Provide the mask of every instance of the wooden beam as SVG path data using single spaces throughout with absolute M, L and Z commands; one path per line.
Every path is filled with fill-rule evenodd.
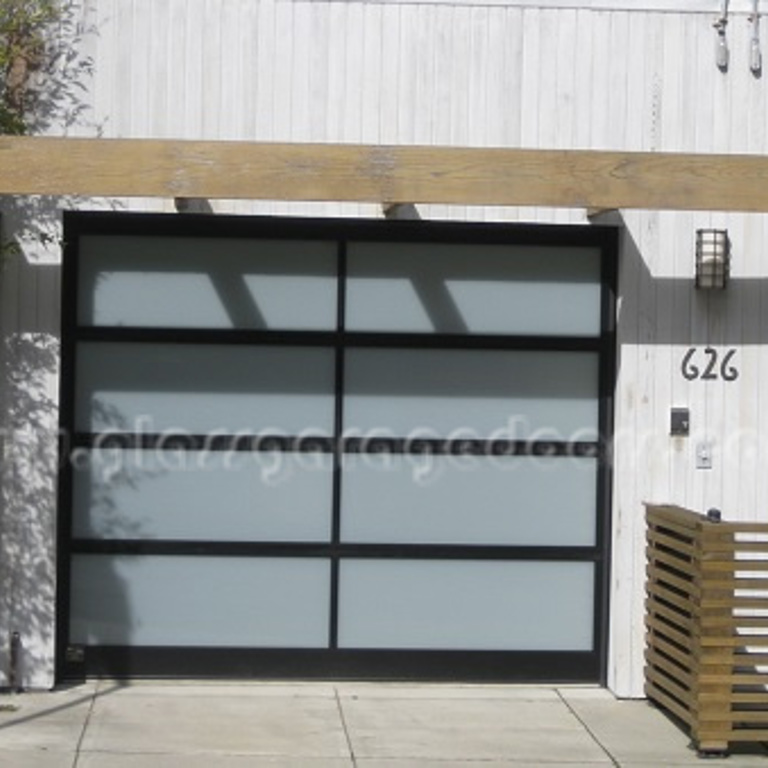
M 599 151 L 314 144 L 282 144 L 169 140 L 0 137 L 0 194 L 239 199 L 312 201 L 399 202 L 476 205 L 743 211 L 768 211 L 768 156 L 611 152 Z

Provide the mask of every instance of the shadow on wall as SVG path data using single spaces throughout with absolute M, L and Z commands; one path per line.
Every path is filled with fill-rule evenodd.
M 748 483 L 762 471 L 755 463 L 762 437 L 756 415 L 764 405 L 758 383 L 768 336 L 768 279 L 761 273 L 730 278 L 725 289 L 699 289 L 695 287 L 695 251 L 696 213 L 612 212 L 596 219 L 595 223 L 618 226 L 620 238 L 615 409 L 612 449 L 616 461 L 623 457 L 624 472 L 632 465 L 632 490 L 634 505 L 652 495 L 683 494 L 663 500 L 691 506 L 688 494 L 702 493 L 704 488 L 720 488 L 709 478 L 720 478 L 727 471 L 736 472 Z M 763 246 L 764 221 L 735 216 L 725 219 L 732 236 L 732 261 L 738 269 L 748 260 L 748 250 Z M 709 475 L 696 474 L 694 447 L 702 440 L 718 451 L 720 461 Z M 670 412 L 673 407 L 690 409 L 690 432 L 683 439 L 670 437 Z
M 627 213 L 627 219 L 619 212 L 611 212 L 594 219 L 595 224 L 616 226 L 620 233 L 620 254 L 618 351 L 620 356 L 624 345 L 694 346 L 768 344 L 768 324 L 760 322 L 760 309 L 768 290 L 768 279 L 761 277 L 732 277 L 724 290 L 696 289 L 695 284 L 695 213 L 671 212 L 675 216 L 674 233 L 678 240 L 664 243 L 658 220 L 652 225 L 656 232 L 649 243 L 639 244 L 633 235 L 632 214 Z M 653 274 L 647 265 L 652 250 L 659 252 L 658 260 L 664 272 L 669 272 L 672 265 L 681 263 L 675 248 L 683 250 L 688 270 L 684 275 L 667 277 Z M 679 241 L 681 226 L 676 219 L 685 217 L 691 224 L 684 243 Z M 746 245 L 742 239 L 733 244 L 732 261 L 738 262 Z M 643 212 L 646 218 L 653 213 Z
M 0 571 L 0 590 L 3 602 L 2 647 L 8 649 L 3 670 L 9 675 L 8 684 L 38 685 L 46 683 L 45 674 L 50 667 L 53 640 L 55 581 L 54 574 L 55 482 L 57 459 L 57 406 L 54 396 L 59 350 L 58 341 L 47 333 L 16 333 L 3 339 L 2 386 L 0 401 L 5 419 L 2 440 L 3 461 L 0 476 L 2 481 L 0 530 L 4 563 Z M 21 646 L 13 681 L 10 666 L 10 639 L 13 632 L 19 632 Z
M 0 483 L 0 687 L 13 683 L 27 687 L 48 687 L 52 684 L 55 595 L 55 529 L 58 417 L 57 388 L 59 364 L 60 224 L 61 199 L 43 197 L 7 197 L 0 200 L 2 235 L 0 242 L 0 316 L 2 320 L 0 343 Z M 98 135 L 98 127 L 88 124 L 88 83 L 94 64 L 85 51 L 86 38 L 97 31 L 88 25 L 83 2 L 63 2 L 60 16 L 50 34 L 43 63 L 29 75 L 23 95 L 27 132 L 62 134 L 76 126 Z M 21 645 L 14 681 L 10 679 L 11 636 L 18 631 Z
M 754 505 L 765 468 L 760 464 L 764 439 L 756 416 L 764 411 L 764 390 L 758 376 L 764 365 L 768 335 L 768 281 L 763 264 L 751 274 L 744 268 L 751 250 L 764 251 L 765 215 L 733 214 L 712 217 L 731 231 L 733 263 L 737 273 L 724 290 L 700 290 L 695 287 L 695 234 L 697 227 L 710 227 L 710 213 L 609 212 L 592 220 L 597 224 L 618 226 L 620 235 L 619 299 L 616 353 L 618 378 L 615 399 L 616 422 L 611 444 L 615 470 L 612 508 L 614 532 L 611 622 L 615 647 L 628 649 L 614 655 L 614 678 L 620 687 L 643 689 L 631 670 L 643 670 L 644 633 L 645 521 L 639 511 L 644 500 L 679 504 L 702 511 L 715 505 L 736 519 L 764 519 L 764 512 Z M 670 412 L 674 406 L 690 410 L 690 434 L 679 437 L 670 436 Z M 710 470 L 697 469 L 697 445 L 704 440 L 716 454 Z M 752 253 L 751 264 L 759 263 Z

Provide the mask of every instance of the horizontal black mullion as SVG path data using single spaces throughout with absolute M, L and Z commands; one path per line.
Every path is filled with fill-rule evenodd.
M 472 560 L 563 561 L 598 562 L 602 555 L 597 547 L 493 545 L 357 543 L 303 542 L 202 541 L 188 540 L 136 539 L 72 539 L 71 552 L 79 554 L 105 554 L 183 556 L 187 555 L 229 557 L 304 557 L 369 559 L 416 560 Z
M 236 434 L 232 435 L 198 435 L 175 432 L 163 433 L 79 433 L 74 434 L 74 447 L 98 449 L 129 449 L 181 451 L 242 452 L 263 452 L 274 451 L 304 453 L 334 453 L 338 442 L 335 437 Z M 601 456 L 601 444 L 596 441 L 568 441 L 456 439 L 401 438 L 372 436 L 368 437 L 342 437 L 339 443 L 342 452 L 347 454 L 468 456 L 487 457 L 524 456 L 550 457 L 569 456 L 593 458 Z
M 602 343 L 601 336 L 496 335 L 407 333 L 365 332 L 346 331 L 343 335 L 344 344 L 348 347 L 357 348 L 396 348 L 451 349 L 521 351 L 600 351 Z
M 121 433 L 115 432 L 93 433 L 79 432 L 75 434 L 73 441 L 74 447 L 100 449 L 129 449 L 181 451 L 240 452 L 267 452 L 271 451 L 294 452 L 313 452 L 332 453 L 335 449 L 335 438 L 311 435 L 301 436 L 239 434 L 218 434 L 204 435 L 170 431 L 166 433 Z
M 187 540 L 139 539 L 73 539 L 70 548 L 72 553 L 83 554 L 167 555 L 174 555 L 254 557 L 329 557 L 329 544 L 324 543 L 223 541 L 216 542 Z
M 489 335 L 332 331 L 292 330 L 164 328 L 113 326 L 81 326 L 75 332 L 78 341 L 129 343 L 165 343 L 199 345 L 229 344 L 233 345 L 294 346 L 343 346 L 355 348 L 399 348 L 546 351 L 600 351 L 604 342 L 601 336 Z
M 528 561 L 553 560 L 564 561 L 600 561 L 601 555 L 598 548 L 578 546 L 567 547 L 506 545 L 420 544 L 347 544 L 343 543 L 339 545 L 337 554 L 343 558 L 413 560 L 501 560 Z
M 565 441 L 488 440 L 480 439 L 427 439 L 419 437 L 412 438 L 357 437 L 344 439 L 344 453 L 357 454 L 385 454 L 460 456 L 495 457 L 514 456 L 573 456 L 596 457 L 600 454 L 600 446 L 598 442 L 584 441 L 571 442 Z
M 334 346 L 338 341 L 338 333 L 334 331 L 233 329 L 189 328 L 155 328 L 119 326 L 81 326 L 76 331 L 77 340 L 82 341 L 189 344 L 194 345 L 219 345 L 226 344 L 237 345 Z

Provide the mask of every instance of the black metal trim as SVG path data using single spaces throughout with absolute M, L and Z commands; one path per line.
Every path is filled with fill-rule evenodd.
M 618 277 L 620 245 L 618 228 L 611 228 L 603 231 L 602 261 L 601 324 L 603 344 L 599 361 L 599 424 L 601 460 L 598 465 L 597 482 L 597 497 L 598 503 L 596 541 L 602 552 L 602 557 L 596 566 L 594 634 L 601 661 L 600 682 L 606 684 L 608 677 L 608 662 L 611 577 L 611 522 L 613 475 L 614 404 L 617 361 L 616 320 L 616 300 L 618 288 Z
M 340 338 L 338 332 L 331 330 L 309 330 L 303 331 L 269 330 L 192 328 L 165 328 L 121 326 L 82 326 L 77 329 L 78 340 L 83 342 L 102 343 L 179 344 L 201 346 L 212 345 L 251 346 L 257 344 L 267 346 L 314 346 L 331 347 L 339 343 Z
M 76 432 L 73 439 L 73 447 L 93 449 L 135 449 L 165 451 L 260 452 L 332 453 L 336 451 L 336 439 L 331 436 L 314 435 L 292 436 L 277 434 L 194 434 L 170 430 L 165 433 L 100 432 L 95 433 L 83 432 Z
M 70 553 L 85 554 L 176 556 L 198 555 L 202 556 L 330 558 L 424 560 L 471 560 L 475 561 L 498 560 L 585 562 L 597 562 L 601 555 L 599 548 L 584 546 L 567 546 L 507 545 L 489 544 L 467 545 L 463 544 L 397 543 L 300 542 L 288 541 L 216 541 L 141 539 L 71 539 Z
M 531 440 L 438 439 L 414 438 L 410 439 L 381 437 L 376 436 L 367 438 L 343 438 L 342 451 L 349 454 L 401 454 L 451 456 L 501 457 L 522 456 L 551 457 L 577 457 L 598 458 L 600 443 L 583 441 L 576 442 Z
M 602 248 L 609 244 L 616 228 L 611 226 L 571 224 L 489 224 L 485 222 L 459 222 L 449 221 L 322 218 L 193 214 L 177 215 L 173 214 L 102 211 L 67 211 L 67 232 L 75 238 L 85 235 L 133 235 L 149 237 L 208 237 L 225 239 L 260 238 L 291 240 L 309 239 L 353 242 L 358 241 L 537 245 L 594 246 Z
M 56 591 L 55 670 L 56 679 L 60 678 L 65 660 L 69 631 L 70 599 L 70 559 L 68 555 L 71 537 L 73 470 L 70 460 L 72 446 L 70 442 L 75 430 L 74 418 L 75 408 L 75 376 L 77 353 L 77 322 L 79 261 L 78 242 L 76 236 L 64 239 L 62 258 L 61 344 L 59 390 L 60 429 L 58 443 L 58 495 L 56 529 L 57 552 L 56 565 Z M 73 226 L 77 228 L 78 218 L 65 210 L 63 217 L 64 233 L 71 232 Z
M 370 437 L 333 437 L 317 435 L 293 436 L 274 434 L 218 434 L 204 435 L 170 431 L 166 433 L 133 433 L 127 432 L 75 433 L 72 442 L 74 448 L 205 452 L 273 452 L 402 455 L 469 456 L 498 458 L 515 456 L 600 458 L 603 441 L 586 441 L 570 442 L 562 441 L 482 439 L 477 438 L 441 439 L 385 437 L 375 435 Z
M 407 649 L 403 650 L 301 649 L 262 649 L 232 648 L 102 646 L 83 648 L 88 675 L 121 679 L 135 677 L 158 678 L 178 677 L 199 678 L 351 680 L 388 680 L 494 682 L 541 683 L 594 683 L 600 673 L 600 660 L 596 652 L 576 651 L 458 651 Z M 62 672 L 62 680 L 82 679 L 82 666 L 73 664 Z
M 330 567 L 329 622 L 329 648 L 334 649 L 338 647 L 340 572 L 340 559 L 337 551 L 341 540 L 341 527 L 342 485 L 343 467 L 339 447 L 341 446 L 344 421 L 345 357 L 345 349 L 340 343 L 335 349 L 335 388 L 334 439 L 335 445 L 333 469 L 331 543 L 334 551 L 331 557 Z M 337 332 L 342 333 L 345 327 L 346 313 L 346 294 L 347 264 L 346 243 L 341 240 L 338 244 L 337 267 Z
M 544 352 L 549 351 L 600 351 L 602 344 L 601 336 L 570 336 L 554 337 L 530 335 L 488 335 L 416 333 L 336 331 L 313 331 L 171 328 L 139 328 L 127 326 L 81 326 L 75 330 L 78 341 L 89 343 L 121 343 L 205 345 L 318 346 L 324 347 L 343 346 L 347 348 L 452 349 Z

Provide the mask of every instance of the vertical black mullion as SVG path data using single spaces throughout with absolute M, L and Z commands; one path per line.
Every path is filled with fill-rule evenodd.
M 62 257 L 60 378 L 59 387 L 59 426 L 58 455 L 59 467 L 57 515 L 56 526 L 57 560 L 55 654 L 55 678 L 57 682 L 67 675 L 67 657 L 66 650 L 69 643 L 71 556 L 70 550 L 71 534 L 73 473 L 71 459 L 75 429 L 75 376 L 77 345 L 77 322 L 79 267 L 79 226 L 64 213 L 64 241 Z
M 344 342 L 347 264 L 347 242 L 341 239 L 338 243 L 337 260 L 337 320 L 335 354 L 335 400 L 333 468 L 332 516 L 331 544 L 332 548 L 330 582 L 329 635 L 329 649 L 338 649 L 339 580 L 340 562 L 339 550 L 341 535 L 341 494 L 343 449 L 342 444 L 343 417 L 344 371 Z
M 611 542 L 613 412 L 616 364 L 616 319 L 615 315 L 618 261 L 618 229 L 607 232 L 601 251 L 601 349 L 599 361 L 599 457 L 597 483 L 598 516 L 597 542 L 601 555 L 596 566 L 595 583 L 596 594 L 594 631 L 599 655 L 600 683 L 607 683 L 607 650 L 609 641 Z

